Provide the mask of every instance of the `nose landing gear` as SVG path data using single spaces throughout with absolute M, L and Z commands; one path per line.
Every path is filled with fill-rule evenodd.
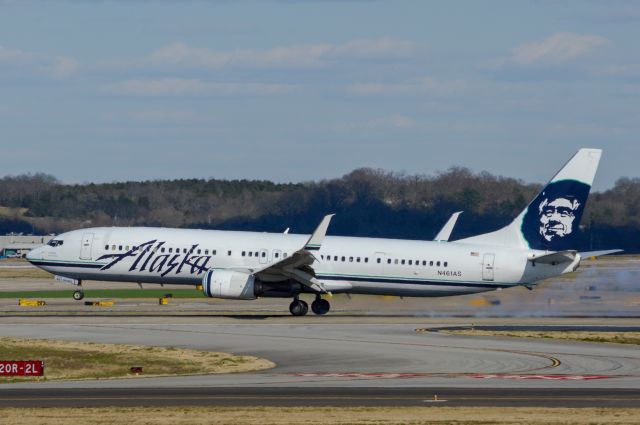
M 73 295 L 73 299 L 77 301 L 79 301 L 83 299 L 84 297 L 84 293 L 81 289 L 79 290 L 74 291 Z

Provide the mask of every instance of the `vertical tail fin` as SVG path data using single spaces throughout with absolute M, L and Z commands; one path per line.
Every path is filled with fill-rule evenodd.
M 503 245 L 530 249 L 556 251 L 576 248 L 576 239 L 578 228 L 602 153 L 601 149 L 591 149 L 583 148 L 578 151 L 550 181 L 526 208 L 507 226 L 497 231 L 465 239 L 462 241 L 471 243 Z

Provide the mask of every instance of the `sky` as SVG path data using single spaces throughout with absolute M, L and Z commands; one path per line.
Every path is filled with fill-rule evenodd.
M 0 176 L 44 171 L 68 183 L 181 178 L 268 179 L 284 183 L 341 177 L 355 168 L 370 167 L 399 172 L 431 175 L 455 165 L 540 183 L 547 181 L 580 146 L 605 149 L 594 189 L 609 189 L 621 176 L 638 177 L 640 111 L 640 1 L 538 1 L 232 0 L 0 0 Z

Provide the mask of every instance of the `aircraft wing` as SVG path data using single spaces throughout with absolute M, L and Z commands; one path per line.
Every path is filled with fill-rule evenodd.
M 303 247 L 295 252 L 290 256 L 279 261 L 264 268 L 254 271 L 254 275 L 258 277 L 262 277 L 266 280 L 282 277 L 293 279 L 317 292 L 324 293 L 328 293 L 321 281 L 315 279 L 315 272 L 311 266 L 316 259 L 313 252 L 319 250 L 325 237 L 331 220 L 334 214 L 330 214 L 325 216 Z
M 446 223 L 441 229 L 434 239 L 434 241 L 445 242 L 449 240 L 450 236 L 459 216 L 463 211 L 459 211 L 452 214 Z

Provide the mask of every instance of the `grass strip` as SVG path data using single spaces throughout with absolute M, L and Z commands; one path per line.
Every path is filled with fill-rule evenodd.
M 640 408 L 566 408 L 460 407 L 381 407 L 372 408 L 356 407 L 351 408 L 335 407 L 192 407 L 183 406 L 158 408 L 145 407 L 123 408 L 0 408 L 0 416 L 7 425 L 22 425 L 47 424 L 51 425 L 82 424 L 108 425 L 125 423 L 129 425 L 153 424 L 158 425 L 192 424 L 197 425 L 219 425 L 223 424 L 246 425 L 290 425 L 309 424 L 320 425 L 349 424 L 353 425 L 430 424 L 454 424 L 458 425 L 503 424 L 535 425 L 546 424 L 637 424 L 640 418 Z
M 499 336 L 504 337 L 527 338 L 552 339 L 567 340 L 586 342 L 608 343 L 631 344 L 640 345 L 640 332 L 601 332 L 579 331 L 516 331 L 484 330 L 442 330 L 439 332 L 461 335 L 488 336 Z
M 244 356 L 171 347 L 161 347 L 64 341 L 60 340 L 13 338 L 5 337 L 0 339 L 0 360 L 43 360 L 45 364 L 45 380 L 118 378 L 131 376 L 130 371 L 131 367 L 143 367 L 142 376 L 157 376 L 243 372 L 267 369 L 275 366 L 271 361 L 251 356 Z M 0 383 L 34 380 L 32 378 L 5 378 L 0 378 Z

